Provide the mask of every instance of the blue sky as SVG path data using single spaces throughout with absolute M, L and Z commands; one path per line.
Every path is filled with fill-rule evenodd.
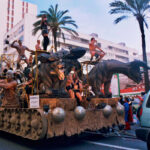
M 59 8 L 63 10 L 69 9 L 69 13 L 68 15 L 72 16 L 73 20 L 75 20 L 77 25 L 79 26 L 78 30 L 79 32 L 88 34 L 93 33 L 98 33 L 99 37 L 109 41 L 112 41 L 117 43 L 121 42 L 125 42 L 127 46 L 138 49 L 140 52 L 141 50 L 141 36 L 139 28 L 137 23 L 135 19 L 134 18 L 130 18 L 119 23 L 120 24 L 114 25 L 113 21 L 116 17 L 109 14 L 109 3 L 113 0 L 24 0 L 30 2 L 37 5 L 38 7 L 38 13 L 42 10 L 47 10 L 50 5 L 59 4 Z M 150 31 L 146 30 L 147 52 L 150 52 Z

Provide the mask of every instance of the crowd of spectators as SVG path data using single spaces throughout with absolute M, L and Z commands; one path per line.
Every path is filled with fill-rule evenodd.
M 120 101 L 119 99 L 120 105 L 121 103 L 124 107 L 125 111 L 125 130 L 129 130 L 131 129 L 130 125 L 134 123 L 138 123 L 140 119 L 140 109 L 142 106 L 143 101 L 144 101 L 146 94 L 145 92 L 142 92 L 141 95 L 129 96 L 125 96 L 124 98 L 121 94 L 120 97 Z

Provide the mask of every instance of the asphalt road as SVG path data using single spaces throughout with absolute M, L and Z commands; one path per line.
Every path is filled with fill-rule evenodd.
M 75 137 L 70 139 L 64 139 L 64 137 L 51 140 L 44 141 L 38 142 L 29 141 L 19 137 L 2 132 L 0 132 L 0 150 L 52 150 L 50 149 L 55 150 L 146 150 L 146 143 L 142 141 L 132 138 L 121 137 L 113 136 L 109 137 L 105 137 L 98 135 L 88 134 L 88 136 L 81 137 L 79 138 Z

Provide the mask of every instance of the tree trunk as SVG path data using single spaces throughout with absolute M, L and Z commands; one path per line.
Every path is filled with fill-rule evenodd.
M 145 40 L 144 25 L 143 18 L 139 18 L 138 21 L 141 33 L 142 43 L 142 48 L 143 56 L 143 60 L 147 65 L 147 61 L 146 48 L 146 44 Z M 149 83 L 149 79 L 148 70 L 144 68 L 144 74 L 145 88 L 145 92 L 149 92 L 148 91 L 150 88 Z
M 57 31 L 54 30 L 53 33 L 54 43 L 54 47 L 56 53 L 57 51 Z

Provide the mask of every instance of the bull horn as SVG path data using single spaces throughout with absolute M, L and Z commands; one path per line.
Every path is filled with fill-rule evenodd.
M 150 69 L 150 67 L 143 61 L 136 60 L 132 62 L 131 61 L 132 65 L 143 67 L 147 69 Z

